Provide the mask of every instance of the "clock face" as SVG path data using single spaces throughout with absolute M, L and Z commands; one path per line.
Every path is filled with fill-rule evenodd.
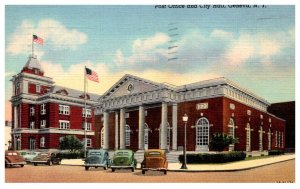
M 128 92 L 132 92 L 134 88 L 133 84 L 129 84 L 127 88 Z

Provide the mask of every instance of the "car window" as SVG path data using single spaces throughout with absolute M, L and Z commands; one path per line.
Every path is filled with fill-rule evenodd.
M 101 156 L 101 153 L 99 152 L 90 152 L 89 155 Z
M 160 156 L 162 154 L 159 152 L 149 152 L 148 155 L 153 156 Z
M 117 152 L 116 155 L 121 156 L 128 156 L 130 154 L 127 152 Z

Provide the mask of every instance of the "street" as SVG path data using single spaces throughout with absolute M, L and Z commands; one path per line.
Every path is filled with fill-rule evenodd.
M 84 171 L 84 167 L 78 166 L 71 166 L 55 165 L 51 166 L 43 165 L 38 166 L 26 165 L 22 168 L 17 167 L 13 168 L 5 168 L 5 183 L 20 183 L 24 182 L 39 183 L 49 182 L 54 183 L 98 183 L 102 182 L 109 183 L 119 183 L 123 182 L 136 183 L 147 183 L 151 182 L 158 183 L 174 183 L 172 182 L 180 183 L 185 182 L 208 183 L 217 183 L 221 182 L 234 183 L 243 183 L 248 182 L 259 183 L 263 182 L 272 183 L 280 182 L 286 183 L 295 182 L 295 159 L 283 162 L 243 171 L 229 172 L 168 172 L 166 176 L 161 172 L 148 171 L 144 176 L 141 172 L 141 170 L 137 170 L 133 173 L 129 170 L 117 170 L 113 173 L 111 169 L 105 170 L 101 168 L 96 169 L 92 168 L 88 171 Z

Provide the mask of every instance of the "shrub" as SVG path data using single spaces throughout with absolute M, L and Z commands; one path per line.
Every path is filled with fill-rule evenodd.
M 237 143 L 238 141 L 238 139 L 236 138 L 231 137 L 233 136 L 228 136 L 227 134 L 223 133 L 214 133 L 212 137 L 209 145 L 211 149 L 218 151 L 222 151 L 231 144 Z
M 74 153 L 75 152 L 81 150 L 83 147 L 83 145 L 79 139 L 75 136 L 71 135 L 68 135 L 64 137 L 63 138 L 60 142 L 59 145 L 59 149 L 62 150 L 69 150 L 69 151 Z
M 280 155 L 284 154 L 284 151 L 282 150 L 272 150 L 268 152 L 268 155 Z
M 226 153 L 208 154 L 207 153 L 201 154 L 202 153 L 196 154 L 187 154 L 187 163 L 192 164 L 211 163 L 223 163 L 237 161 L 244 160 L 246 156 L 246 153 L 242 152 L 224 152 Z M 181 163 L 183 160 L 183 155 L 180 155 L 178 158 Z

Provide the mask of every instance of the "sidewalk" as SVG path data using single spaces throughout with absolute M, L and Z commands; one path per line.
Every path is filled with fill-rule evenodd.
M 219 172 L 232 171 L 236 171 L 245 170 L 272 164 L 290 160 L 295 159 L 295 154 L 286 154 L 288 155 L 273 156 L 275 157 L 266 158 L 251 160 L 234 162 L 230 163 L 218 164 L 187 164 L 188 169 L 184 170 L 180 169 L 181 165 L 180 163 L 169 163 L 168 168 L 169 171 L 186 172 Z M 69 160 L 65 159 L 60 163 L 63 165 L 84 166 L 84 161 L 81 159 L 71 159 Z M 140 168 L 140 164 L 138 164 L 137 166 L 138 170 Z

